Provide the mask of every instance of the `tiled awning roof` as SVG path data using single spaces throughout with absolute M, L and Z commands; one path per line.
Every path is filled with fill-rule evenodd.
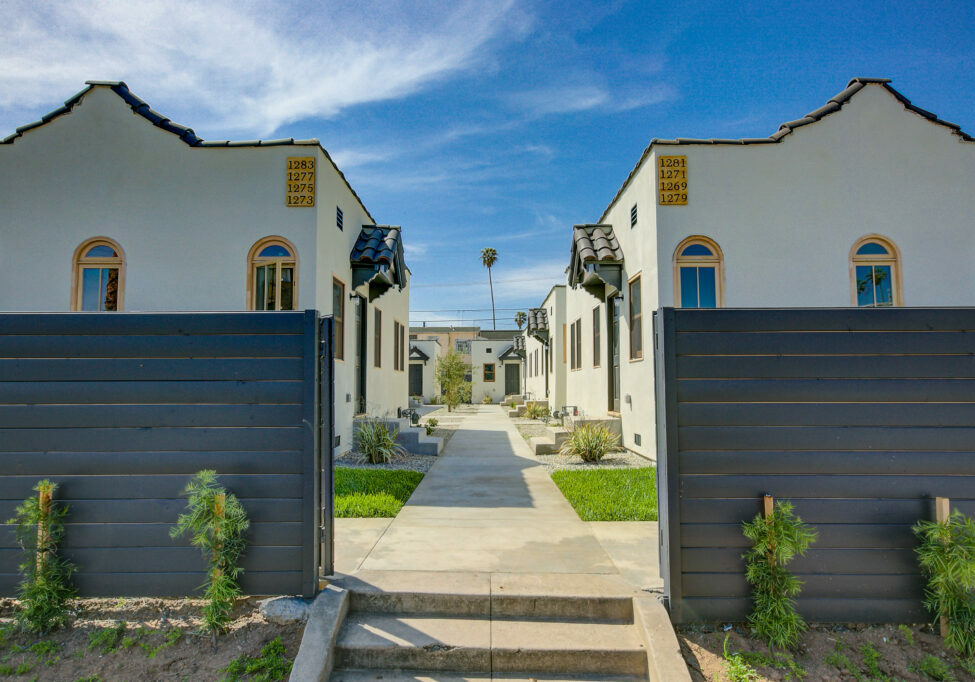
M 571 249 L 568 282 L 573 287 L 581 285 L 602 301 L 607 294 L 607 287 L 617 291 L 621 289 L 622 266 L 625 258 L 611 225 L 600 224 L 598 225 L 575 225 L 573 232 L 573 241 Z
M 406 271 L 400 226 L 386 226 L 366 225 L 361 228 L 360 233 L 350 255 L 350 260 L 353 270 L 353 288 L 369 283 L 369 301 L 376 299 L 393 286 L 398 286 L 401 290 L 406 284 Z
M 535 338 L 544 343 L 547 343 L 549 336 L 549 326 L 548 313 L 545 308 L 533 308 L 528 311 L 526 330 L 527 335 Z
M 514 350 L 519 351 L 526 351 L 525 340 L 524 335 L 519 335 L 513 338 L 513 344 Z

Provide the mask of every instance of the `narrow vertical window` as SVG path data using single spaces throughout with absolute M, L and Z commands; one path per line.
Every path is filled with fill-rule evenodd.
M 336 205 L 336 226 L 341 232 L 344 228 L 343 221 L 344 223 L 344 218 L 342 209 Z
M 856 243 L 851 251 L 852 303 L 858 307 L 890 307 L 903 305 L 898 253 L 895 245 L 885 238 L 878 236 L 863 237 Z
M 562 363 L 565 364 L 567 360 L 566 361 L 566 357 L 567 345 L 566 347 L 567 340 L 566 336 L 567 330 L 567 326 L 563 322 L 562 327 Z
M 400 324 L 399 329 L 399 367 L 400 371 L 405 371 L 405 325 Z
M 582 332 L 581 317 L 576 323 L 575 335 L 576 337 L 576 355 L 575 362 L 577 370 L 582 368 Z
M 259 241 L 252 247 L 249 255 L 248 306 L 250 310 L 268 311 L 279 310 L 295 310 L 297 301 L 296 283 L 297 265 L 296 251 L 291 243 L 279 237 L 269 237 Z
M 74 253 L 71 309 L 78 311 L 117 311 L 122 309 L 124 286 L 125 258 L 120 246 L 115 242 L 107 238 L 95 238 L 82 243 Z
M 576 336 L 575 331 L 576 323 L 572 322 L 570 329 L 570 369 L 573 370 L 577 369 L 576 364 Z
M 678 245 L 674 260 L 675 302 L 678 307 L 689 308 L 716 308 L 723 306 L 723 258 L 719 246 L 709 238 L 697 236 L 686 239 Z
M 483 367 L 483 382 L 495 382 L 496 367 L 495 363 L 485 363 Z
M 600 367 L 600 342 L 601 338 L 600 317 L 600 309 L 597 305 L 592 312 L 593 336 L 593 367 Z
M 345 285 L 339 280 L 333 278 L 333 298 L 332 305 L 334 336 L 334 343 L 333 354 L 335 359 L 340 360 L 344 360 L 344 313 Z
M 376 368 L 380 368 L 382 364 L 382 314 L 380 309 L 374 307 L 374 365 Z
M 639 275 L 629 282 L 629 332 L 630 360 L 641 359 L 643 356 L 643 351 L 641 295 L 641 281 Z

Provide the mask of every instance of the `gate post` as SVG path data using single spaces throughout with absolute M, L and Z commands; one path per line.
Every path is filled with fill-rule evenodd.
M 318 558 L 319 579 L 334 574 L 334 405 L 333 316 L 324 316 L 319 319 L 318 390 L 319 400 L 318 405 L 319 445 L 320 449 L 319 466 L 319 526 L 320 548 Z

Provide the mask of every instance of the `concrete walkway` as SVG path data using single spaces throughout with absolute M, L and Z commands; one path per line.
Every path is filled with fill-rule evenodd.
M 339 519 L 337 525 L 337 571 L 348 574 L 360 571 L 442 571 L 446 572 L 620 574 L 636 587 L 651 588 L 659 586 L 656 565 L 656 523 L 588 523 L 581 521 L 529 449 L 528 445 L 499 406 L 469 406 L 461 408 L 464 419 L 445 449 L 396 519 Z

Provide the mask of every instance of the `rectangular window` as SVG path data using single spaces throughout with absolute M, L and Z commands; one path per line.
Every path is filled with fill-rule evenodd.
M 630 215 L 631 229 L 635 227 L 637 223 L 638 218 L 637 209 L 637 205 L 635 204 L 631 207 Z
M 593 367 L 600 367 L 600 340 L 601 335 L 600 320 L 600 309 L 597 305 L 592 311 L 593 333 Z
M 682 308 L 716 308 L 716 275 L 714 267 L 704 266 L 681 266 L 679 272 L 681 303 Z
M 335 359 L 340 360 L 344 360 L 344 313 L 345 285 L 337 279 L 333 279 L 333 311 L 334 343 L 333 354 Z
M 343 212 L 341 208 L 337 206 L 336 209 L 336 225 L 340 231 L 344 229 L 343 223 L 344 219 Z
M 570 369 L 574 370 L 581 369 L 582 348 L 581 347 L 581 318 L 572 323 L 569 331 L 570 337 Z
M 638 276 L 629 282 L 629 318 L 630 328 L 629 333 L 630 359 L 632 360 L 643 358 L 642 331 L 641 294 L 641 288 L 640 277 Z
M 394 371 L 403 371 L 405 367 L 405 361 L 404 352 L 405 344 L 404 325 L 394 320 Z
M 471 354 L 471 340 L 455 340 L 455 349 L 458 353 L 465 354 Z
M 567 340 L 566 337 L 566 324 L 562 324 L 562 363 L 565 364 L 567 360 L 566 357 L 567 346 L 566 345 Z
M 546 355 L 546 364 L 547 372 L 551 375 L 553 367 L 553 351 L 551 343 L 547 346 Z
M 404 371 L 406 363 L 405 358 L 406 353 L 405 349 L 406 345 L 405 332 L 405 325 L 401 324 L 399 326 L 399 367 L 400 371 Z
M 374 310 L 374 365 L 376 368 L 380 368 L 382 363 L 382 314 L 380 309 L 376 308 Z
M 576 367 L 581 369 L 582 363 L 582 336 L 581 317 L 576 323 L 576 359 L 575 357 Z
M 495 382 L 496 367 L 494 363 L 485 363 L 483 367 L 483 382 Z

